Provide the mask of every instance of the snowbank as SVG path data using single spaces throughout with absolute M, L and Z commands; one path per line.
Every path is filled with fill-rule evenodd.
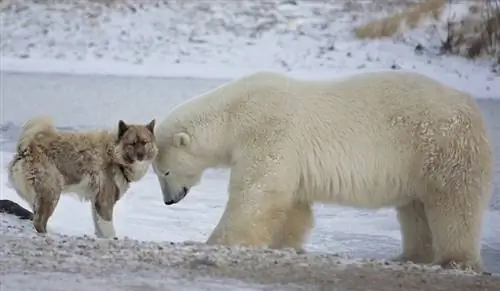
M 301 290 L 315 288 L 334 288 L 338 290 L 367 290 L 367 285 L 372 290 L 413 290 L 442 289 L 451 290 L 483 290 L 500 285 L 500 276 L 481 276 L 470 273 L 411 264 L 398 264 L 381 261 L 359 261 L 347 259 L 333 254 L 310 253 L 300 255 L 291 250 L 279 250 L 217 247 L 195 242 L 175 243 L 144 242 L 129 239 L 111 240 L 96 239 L 88 236 L 74 237 L 53 234 L 45 236 L 35 234 L 30 221 L 22 221 L 10 215 L 0 213 L 0 278 L 1 286 L 13 291 L 22 290 L 61 290 L 82 290 L 86 287 L 95 290 L 124 290 L 139 290 L 132 287 L 142 290 L 162 290 L 166 287 L 172 288 L 181 287 L 179 290 L 224 290 L 258 290 Z
M 76 0 L 55 0 L 36 5 L 33 0 L 11 0 L 9 5 L 1 11 L 2 20 L 0 44 L 2 48 L 1 70 L 121 75 L 218 78 L 231 79 L 258 70 L 275 70 L 309 78 L 323 78 L 363 71 L 387 69 L 417 70 L 479 97 L 497 97 L 500 90 L 500 76 L 492 72 L 488 62 L 472 61 L 452 56 L 436 56 L 434 49 L 438 42 L 435 33 L 428 28 L 405 34 L 404 39 L 388 39 L 361 41 L 353 37 L 352 29 L 356 24 L 363 23 L 368 16 L 375 17 L 379 11 L 367 11 L 368 7 L 377 6 L 371 0 L 354 4 L 350 1 L 277 1 L 264 0 L 212 1 L 145 1 L 138 5 L 125 5 L 126 1 L 117 1 L 116 6 L 108 7 L 100 2 Z M 415 53 L 415 45 L 424 42 L 426 50 Z M 378 9 L 391 7 L 386 4 L 378 4 Z

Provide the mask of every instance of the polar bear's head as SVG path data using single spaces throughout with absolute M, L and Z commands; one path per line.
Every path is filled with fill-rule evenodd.
M 207 167 L 206 160 L 199 146 L 193 140 L 192 136 L 186 132 L 180 131 L 162 138 L 158 142 L 158 154 L 153 164 L 153 169 L 157 176 L 163 196 L 164 202 L 167 205 L 175 204 L 182 200 L 187 194 L 191 188 L 200 182 L 203 172 Z

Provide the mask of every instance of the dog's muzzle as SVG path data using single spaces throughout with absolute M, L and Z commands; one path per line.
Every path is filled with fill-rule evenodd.
M 188 194 L 189 190 L 189 188 L 185 187 L 183 187 L 179 190 L 173 190 L 170 186 L 164 179 L 160 178 L 159 177 L 159 181 L 163 196 L 164 202 L 167 205 L 171 205 L 175 204 L 179 202 Z

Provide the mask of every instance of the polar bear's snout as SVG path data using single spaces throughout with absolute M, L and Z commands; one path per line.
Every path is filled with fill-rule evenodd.
M 178 189 L 174 189 L 170 185 L 166 180 L 167 179 L 158 178 L 163 197 L 164 202 L 166 205 L 170 205 L 175 204 L 179 202 L 188 194 L 189 190 L 190 189 L 186 187 L 182 187 L 179 191 Z
M 179 202 L 186 196 L 189 191 L 189 189 L 185 187 L 183 187 L 181 191 L 176 194 L 173 199 L 168 199 L 169 196 L 166 196 L 165 191 L 163 194 L 164 198 L 164 202 L 167 206 L 170 205 L 175 204 Z M 172 193 L 171 191 L 170 193 Z

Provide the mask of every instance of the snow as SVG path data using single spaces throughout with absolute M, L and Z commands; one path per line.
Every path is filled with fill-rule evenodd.
M 337 255 L 314 254 L 298 255 L 292 250 L 273 250 L 209 246 L 195 242 L 171 243 L 143 242 L 131 239 L 109 240 L 97 239 L 87 236 L 78 237 L 53 234 L 49 236 L 39 236 L 30 231 L 30 222 L 22 222 L 11 216 L 0 214 L 1 247 L 0 252 L 0 287 L 13 291 L 46 290 L 116 290 L 310 290 L 320 287 L 335 286 L 335 290 L 367 290 L 360 286 L 360 281 L 368 281 L 376 284 L 393 276 L 392 281 L 398 281 L 403 271 L 406 275 L 405 281 L 411 282 L 406 290 L 420 290 L 419 287 L 434 286 L 447 282 L 452 287 L 459 282 L 467 287 L 472 283 L 475 288 L 484 288 L 500 281 L 500 277 L 496 276 L 477 278 L 470 273 L 453 270 L 443 270 L 437 267 L 426 267 L 413 264 L 397 264 L 381 261 L 348 259 Z M 375 288 L 370 290 L 395 290 L 389 283 L 385 289 Z M 372 279 L 375 268 L 380 268 L 382 272 Z
M 446 27 L 443 21 L 428 21 L 424 27 L 397 37 L 371 41 L 354 40 L 351 28 L 383 14 L 380 9 L 398 8 L 397 5 L 380 4 L 365 1 L 354 4 L 349 1 L 297 1 L 297 6 L 288 1 L 241 0 L 237 1 L 143 1 L 143 5 L 131 5 L 125 0 L 110 8 L 99 2 L 68 0 L 54 0 L 44 4 L 35 4 L 29 0 L 11 0 L 11 6 L 2 10 L 1 40 L 2 56 L 1 67 L 3 71 L 146 76 L 216 78 L 231 79 L 259 70 L 275 70 L 306 78 L 329 78 L 352 73 L 394 68 L 419 71 L 482 98 L 497 98 L 500 90 L 500 74 L 492 72 L 491 63 L 484 60 L 470 61 L 456 56 L 436 55 Z M 445 15 L 463 16 L 464 4 L 460 3 L 446 9 Z M 414 50 L 419 43 L 426 47 L 422 55 L 417 55 Z
M 43 5 L 27 0 L 10 0 L 11 7 L 1 9 L 0 43 L 1 47 L 0 199 L 10 199 L 28 207 L 8 184 L 5 169 L 12 155 L 20 127 L 26 119 L 39 114 L 51 114 L 60 130 L 81 130 L 114 126 L 119 119 L 135 122 L 147 122 L 153 117 L 161 119 L 168 110 L 180 102 L 229 80 L 259 70 L 274 70 L 305 78 L 330 78 L 360 72 L 383 70 L 393 67 L 421 72 L 470 93 L 479 98 L 500 98 L 500 76 L 492 72 L 490 63 L 434 54 L 440 29 L 422 28 L 393 39 L 370 41 L 353 40 L 349 27 L 366 20 L 365 14 L 339 1 L 298 1 L 298 6 L 275 1 L 173 1 L 163 2 L 144 0 L 142 7 L 121 4 L 111 9 L 97 2 L 69 0 L 52 0 Z M 225 205 L 228 174 L 225 170 L 211 170 L 180 204 L 165 207 L 155 176 L 151 169 L 143 180 L 133 185 L 115 209 L 115 225 L 119 240 L 105 241 L 95 239 L 89 206 L 70 196 L 62 197 L 49 223 L 49 236 L 36 236 L 31 224 L 0 213 L 0 289 L 11 290 L 71 290 L 147 290 L 311 290 L 311 286 L 335 286 L 336 290 L 366 290 L 367 285 L 378 280 L 388 284 L 405 284 L 405 290 L 417 290 L 437 281 L 465 288 L 469 286 L 452 272 L 426 267 L 409 264 L 397 265 L 380 261 L 399 254 L 400 246 L 399 226 L 392 209 L 365 211 L 329 205 L 315 205 L 316 225 L 306 246 L 309 254 L 299 256 L 290 251 L 278 251 L 213 248 L 202 245 L 218 221 Z M 500 273 L 500 184 L 498 171 L 495 176 L 495 197 L 486 216 L 483 245 L 485 262 L 489 271 Z M 499 102 L 485 100 L 482 106 L 490 116 L 490 126 L 500 134 Z M 427 49 L 423 55 L 415 55 L 414 48 L 417 43 L 424 43 Z M 398 270 L 409 272 L 406 279 L 394 279 Z M 381 273 L 369 273 L 367 264 L 382 269 Z M 421 270 L 431 271 L 423 284 Z M 360 1 L 357 5 L 370 7 L 370 1 Z M 369 16 L 374 19 L 378 14 L 373 11 Z M 500 153 L 500 139 L 495 143 Z M 359 272 L 359 277 L 348 277 Z

